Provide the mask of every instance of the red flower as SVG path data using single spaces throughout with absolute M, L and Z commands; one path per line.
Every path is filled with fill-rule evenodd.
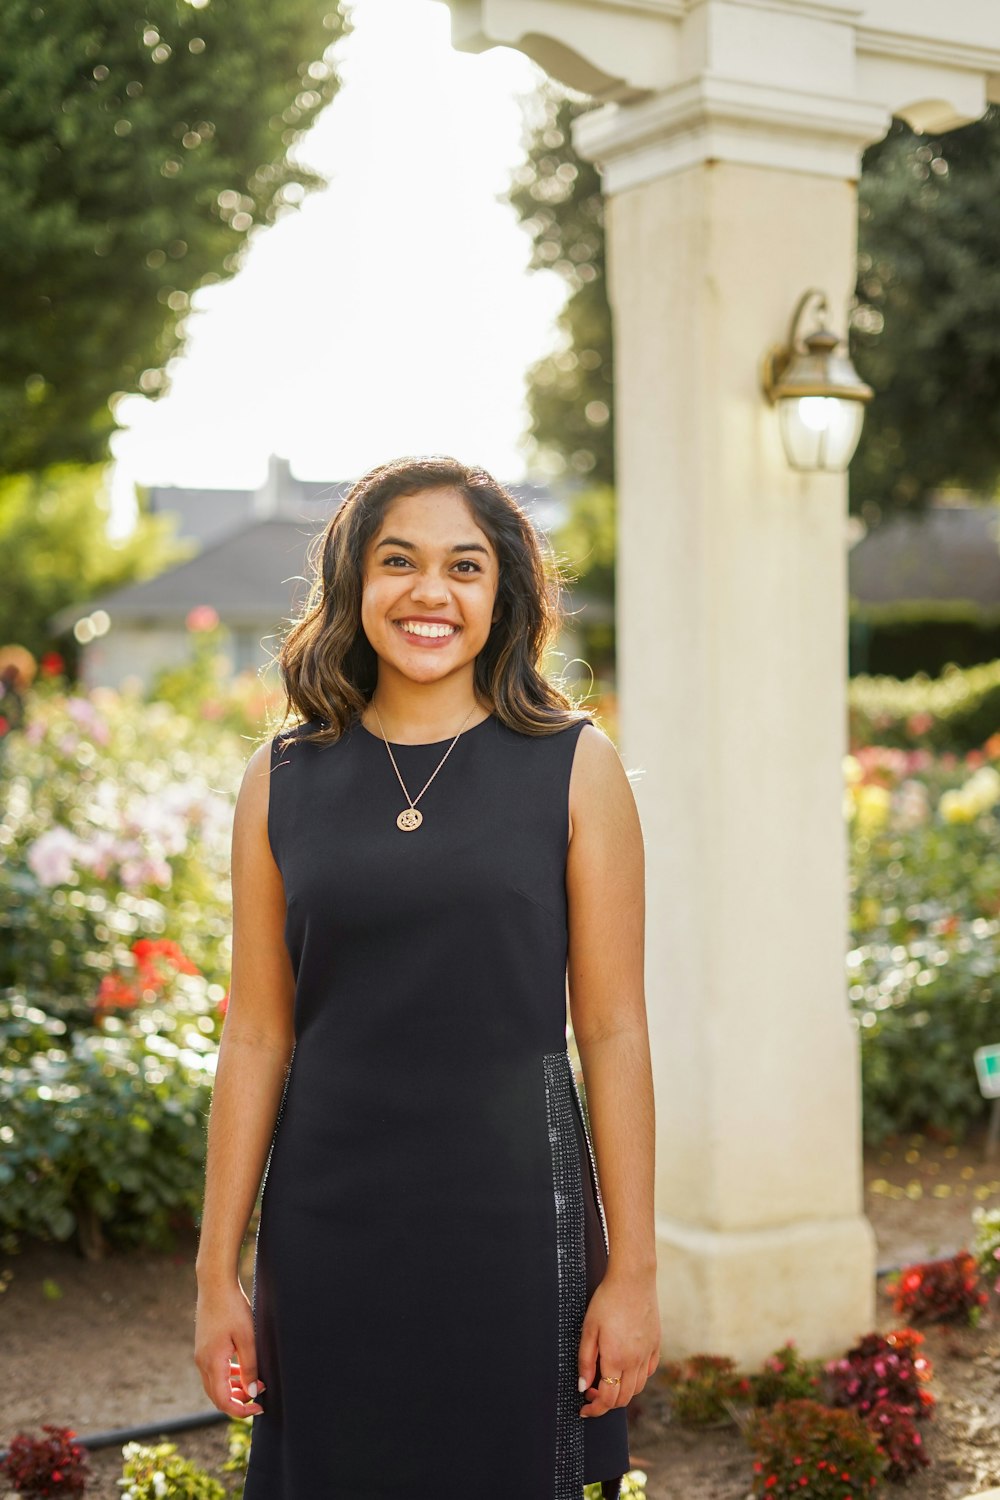
M 161 992 L 178 972 L 197 975 L 200 971 L 183 953 L 177 944 L 167 939 L 140 939 L 132 945 L 131 951 L 137 963 L 139 981 L 142 988 L 156 992 Z
M 128 983 L 123 975 L 115 973 L 103 977 L 93 1006 L 98 1013 L 111 1009 L 133 1007 L 139 1002 L 139 994 Z
M 58 652 L 50 651 L 42 655 L 39 665 L 39 670 L 43 676 L 57 676 L 65 671 L 65 663 L 63 658 Z

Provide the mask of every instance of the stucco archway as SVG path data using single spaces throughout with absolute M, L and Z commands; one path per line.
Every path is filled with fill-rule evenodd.
M 619 527 L 618 643 L 622 746 L 627 764 L 645 770 L 636 788 L 647 841 L 649 1003 L 657 1099 L 657 1237 L 665 1349 L 671 1357 L 698 1349 L 755 1362 L 788 1336 L 808 1355 L 831 1355 L 874 1324 L 874 1237 L 863 1214 L 857 1043 L 845 996 L 846 848 L 841 789 L 846 726 L 846 477 L 791 472 L 758 383 L 760 355 L 783 336 L 798 294 L 812 285 L 826 290 L 833 327 L 843 333 L 855 278 L 856 190 L 861 153 L 900 115 L 916 129 L 942 131 L 978 118 L 1000 95 L 1000 49 L 994 0 L 970 0 L 946 10 L 925 0 L 451 0 L 454 44 L 473 51 L 501 43 L 522 49 L 558 79 L 606 102 L 576 122 L 575 146 L 601 167 L 608 204 L 609 273 L 616 342 Z

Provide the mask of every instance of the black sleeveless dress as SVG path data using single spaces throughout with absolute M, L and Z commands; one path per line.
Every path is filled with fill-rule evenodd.
M 601 1480 L 603 1495 L 617 1499 L 629 1463 L 626 1407 L 584 1420 L 577 1386 L 579 1337 L 587 1302 L 607 1268 L 607 1233 L 595 1161 L 566 1047 L 568 788 L 582 719 L 550 736 L 525 736 L 492 715 L 463 733 L 418 805 L 425 821 L 409 832 L 395 822 L 407 804 L 385 745 L 356 719 L 337 743 L 321 748 L 301 741 L 317 720 L 272 740 L 268 835 L 287 895 L 285 937 L 296 978 L 294 1050 L 264 1174 L 252 1298 L 262 1413 L 254 1417 L 244 1500 L 581 1500 L 583 1484 Z M 416 798 L 451 741 L 392 747 L 411 797 Z

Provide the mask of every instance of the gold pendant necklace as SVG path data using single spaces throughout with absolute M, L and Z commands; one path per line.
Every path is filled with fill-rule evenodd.
M 401 811 L 396 818 L 397 827 L 404 831 L 413 831 L 423 823 L 423 813 L 415 806 L 440 770 L 461 734 L 464 726 L 474 709 L 470 709 L 461 727 L 436 768 L 415 799 L 411 799 L 397 765 L 373 700 L 371 705 L 375 713 L 382 736 L 397 776 L 409 806 Z

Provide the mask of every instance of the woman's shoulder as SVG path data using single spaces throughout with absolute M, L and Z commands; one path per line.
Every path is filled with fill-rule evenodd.
M 541 721 L 531 725 L 526 724 L 520 725 L 509 723 L 499 715 L 494 715 L 499 725 L 522 740 L 535 742 L 541 744 L 552 742 L 567 743 L 566 737 L 573 739 L 589 726 L 597 728 L 595 721 L 589 713 L 578 713 L 568 710 L 565 715 L 553 716 L 547 721 Z
M 316 717 L 314 717 L 278 727 L 269 740 L 273 753 L 278 753 L 287 746 L 308 741 L 308 737 L 328 727 L 326 721 Z

